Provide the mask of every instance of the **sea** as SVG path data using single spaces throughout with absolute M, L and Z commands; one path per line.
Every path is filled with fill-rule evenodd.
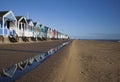
M 80 40 L 84 40 L 97 41 L 103 41 L 116 42 L 120 42 L 120 39 L 78 39 Z

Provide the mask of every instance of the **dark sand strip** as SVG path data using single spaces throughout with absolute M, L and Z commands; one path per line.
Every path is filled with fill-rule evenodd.
M 64 42 L 67 42 L 62 40 L 60 41 L 47 41 L 32 43 L 27 43 L 13 44 L 0 44 L 0 73 L 2 70 L 2 68 L 7 68 L 14 64 L 19 62 L 22 61 L 23 61 L 31 57 L 33 57 L 38 54 L 42 52 L 47 52 L 48 50 L 61 44 Z

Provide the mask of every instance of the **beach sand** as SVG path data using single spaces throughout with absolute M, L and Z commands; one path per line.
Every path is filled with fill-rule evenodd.
M 66 46 L 59 51 L 54 55 L 53 55 L 48 59 L 38 66 L 38 67 L 26 74 L 24 76 L 17 80 L 17 82 L 120 82 L 120 43 L 116 42 L 95 41 L 88 41 L 74 40 L 72 43 Z

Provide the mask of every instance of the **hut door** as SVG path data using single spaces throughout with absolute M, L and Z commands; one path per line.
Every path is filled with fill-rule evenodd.
M 19 24 L 19 28 L 21 31 L 21 24 Z
M 7 21 L 7 28 L 10 29 L 10 21 Z

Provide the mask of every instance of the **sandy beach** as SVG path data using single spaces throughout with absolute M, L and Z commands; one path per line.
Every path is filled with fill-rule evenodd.
M 59 51 L 41 64 L 38 67 L 26 74 L 24 76 L 17 80 L 17 82 L 120 82 L 120 43 L 116 42 L 95 41 L 88 41 L 74 40 L 72 43 L 66 46 Z

